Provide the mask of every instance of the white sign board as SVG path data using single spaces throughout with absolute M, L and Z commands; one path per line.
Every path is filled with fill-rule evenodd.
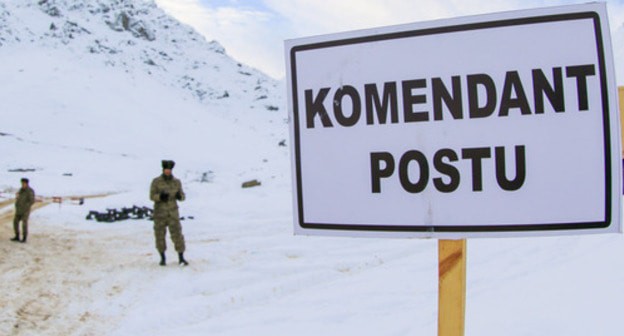
M 294 183 L 295 233 L 305 234 L 454 238 L 620 232 L 621 163 L 619 118 L 612 52 L 605 4 L 593 3 L 452 19 L 289 40 L 286 46 Z

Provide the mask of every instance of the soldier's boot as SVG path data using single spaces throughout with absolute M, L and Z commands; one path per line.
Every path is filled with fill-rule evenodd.
M 189 264 L 184 258 L 183 253 L 178 253 L 179 259 L 179 264 L 183 266 L 187 266 Z
M 160 255 L 161 259 L 159 265 L 161 266 L 165 266 L 166 264 L 166 259 L 165 254 L 164 252 L 160 252 Z
M 26 243 L 27 239 L 27 236 L 28 235 L 24 234 L 20 242 L 22 243 Z
M 16 236 L 10 239 L 11 241 L 18 242 L 20 241 L 19 236 L 20 235 L 16 235 Z

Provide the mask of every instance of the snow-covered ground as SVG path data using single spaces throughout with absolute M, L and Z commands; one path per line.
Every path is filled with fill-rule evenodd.
M 193 64 L 193 54 L 181 55 L 181 63 L 155 70 L 139 60 L 144 50 L 172 55 L 171 46 L 158 40 L 147 42 L 96 24 L 97 18 L 85 15 L 77 4 L 71 13 L 68 1 L 12 1 L 0 5 L 0 11 L 10 12 L 11 33 L 18 36 L 19 21 L 26 26 L 49 26 L 44 20 L 70 19 L 89 28 L 92 35 L 63 44 L 55 37 L 38 34 L 33 28 L 28 42 L 0 44 L 0 230 L 0 335 L 435 335 L 437 327 L 437 240 L 308 237 L 293 236 L 290 162 L 283 86 L 216 53 L 220 74 L 202 81 L 205 92 L 229 92 L 230 98 L 200 98 L 175 80 L 188 70 L 179 64 Z M 466 335 L 622 335 L 624 304 L 624 239 L 622 234 L 560 237 L 508 239 L 476 239 L 468 241 Z M 182 224 L 187 243 L 188 267 L 179 267 L 169 239 L 168 266 L 160 267 L 149 219 L 102 223 L 84 219 L 90 210 L 152 205 L 148 198 L 149 182 L 161 172 L 160 159 L 175 159 L 174 174 L 182 180 L 188 198 L 181 205 Z M 101 196 L 85 199 L 85 205 L 41 202 L 31 216 L 29 241 L 25 244 L 12 243 L 12 197 L 22 176 L 28 176 L 39 197 Z M 103 34 L 119 51 L 105 56 L 84 52 Z M 143 13 L 158 37 L 158 22 L 170 22 L 149 5 Z M 62 17 L 39 13 L 47 2 L 59 5 Z M 242 190 L 241 183 L 257 178 L 263 185 Z M 168 32 L 168 40 L 189 34 L 186 28 Z M 199 41 L 194 50 L 213 50 L 214 44 Z M 127 45 L 113 39 L 120 36 L 136 44 Z
M 134 220 L 106 224 L 84 220 L 86 210 L 146 203 L 146 190 L 136 190 L 102 198 L 87 199 L 85 205 L 51 204 L 33 213 L 29 243 L 24 245 L 10 242 L 10 220 L 3 221 L 0 242 L 2 275 L 0 333 L 24 335 L 213 335 L 436 335 L 437 303 L 437 244 L 435 240 L 328 238 L 292 236 L 290 201 L 287 185 L 274 184 L 246 190 L 217 183 L 186 182 L 188 201 L 181 204 L 181 215 L 195 217 L 183 222 L 188 249 L 186 255 L 191 264 L 184 268 L 178 266 L 171 246 L 168 252 L 169 264 L 165 267 L 158 266 L 150 220 Z M 571 237 L 468 240 L 466 335 L 620 335 L 623 330 L 621 319 L 624 297 L 621 285 L 624 280 L 624 242 L 621 235 Z

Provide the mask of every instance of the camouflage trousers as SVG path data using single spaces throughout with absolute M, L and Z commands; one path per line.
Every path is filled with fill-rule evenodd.
M 17 212 L 14 217 L 13 223 L 14 231 L 16 237 L 19 237 L 20 229 L 19 224 L 21 220 L 22 226 L 23 237 L 26 237 L 28 234 L 28 224 L 29 212 L 18 214 Z
M 156 247 L 157 250 L 162 253 L 166 250 L 166 232 L 168 227 L 172 242 L 173 241 L 175 249 L 178 253 L 183 253 L 185 250 L 185 241 L 184 237 L 182 233 L 182 228 L 179 219 L 174 217 L 156 218 L 155 216 L 154 221 L 154 228 Z

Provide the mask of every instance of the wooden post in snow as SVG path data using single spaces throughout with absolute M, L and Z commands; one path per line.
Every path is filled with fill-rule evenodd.
M 466 261 L 466 240 L 438 240 L 439 273 L 438 322 L 438 336 L 463 336 L 465 323 Z

